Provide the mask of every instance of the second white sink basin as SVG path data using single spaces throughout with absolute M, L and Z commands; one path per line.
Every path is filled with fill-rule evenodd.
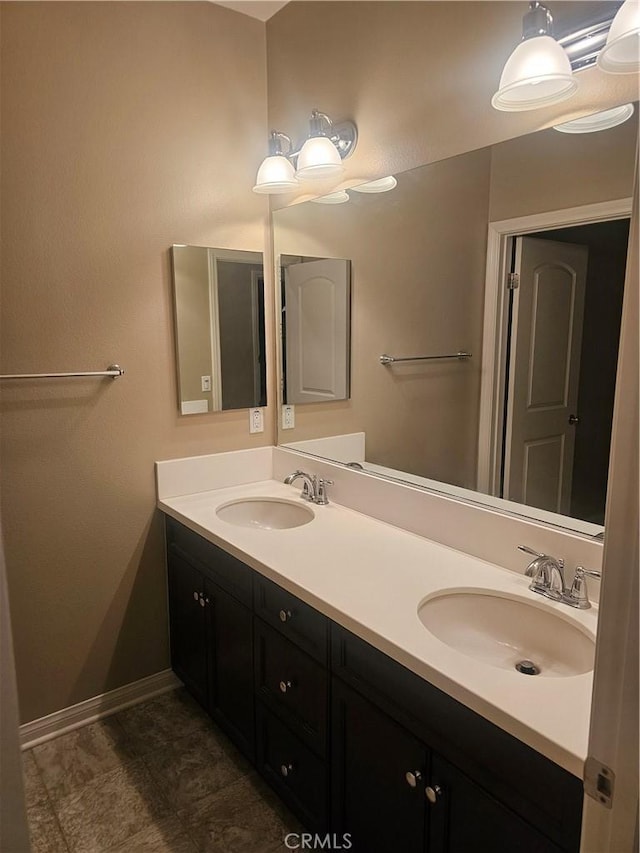
M 426 600 L 419 606 L 418 617 L 425 627 L 441 641 L 460 652 L 481 662 L 497 667 L 529 675 L 560 677 L 580 675 L 593 669 L 595 649 L 594 641 L 582 628 L 548 609 L 518 598 L 504 597 L 491 590 L 471 590 L 449 591 Z
M 278 498 L 265 497 L 241 499 L 229 502 L 219 507 L 216 512 L 217 516 L 224 521 L 238 526 L 256 528 L 268 530 L 295 528 L 308 523 L 314 519 L 314 514 L 312 510 L 301 504 Z

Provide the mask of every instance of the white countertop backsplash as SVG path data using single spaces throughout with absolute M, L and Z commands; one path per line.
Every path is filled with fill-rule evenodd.
M 581 778 L 587 753 L 592 680 L 592 673 L 569 677 L 524 677 L 516 672 L 477 662 L 442 643 L 423 626 L 416 613 L 424 598 L 444 590 L 487 589 L 528 600 L 532 605 L 550 609 L 594 636 L 597 623 L 597 607 L 581 612 L 543 599 L 528 590 L 529 579 L 522 574 L 467 553 L 469 536 L 481 536 L 488 519 L 471 519 L 471 530 L 460 531 L 461 550 L 398 527 L 397 513 L 404 513 L 410 529 L 426 508 L 422 493 L 405 486 L 377 480 L 278 448 L 265 448 L 156 463 L 159 508 L 300 598 L 454 698 Z M 280 530 L 266 530 L 234 526 L 218 518 L 216 508 L 232 499 L 271 496 L 298 501 L 314 511 L 315 519 L 302 527 Z M 335 487 L 329 489 L 330 505 L 313 507 L 300 499 L 300 483 L 284 486 L 282 477 L 298 467 L 333 479 L 331 468 L 339 469 Z M 360 508 L 370 488 L 372 514 L 340 504 L 341 492 Z M 440 505 L 435 522 L 443 525 L 438 516 L 456 515 L 455 501 L 448 501 L 455 506 Z M 455 538 L 457 518 L 444 525 L 443 536 Z M 380 520 L 387 494 L 389 521 Z M 513 564 L 527 566 L 519 552 Z M 356 483 L 344 486 L 343 472 Z M 530 536 L 527 545 L 545 547 Z M 464 506 L 464 511 L 479 512 L 473 507 Z M 495 536 L 492 528 L 485 535 Z

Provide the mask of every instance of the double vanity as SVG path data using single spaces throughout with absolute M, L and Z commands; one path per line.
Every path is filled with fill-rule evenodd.
M 300 476 L 288 486 L 278 474 L 269 448 L 157 464 L 158 507 L 166 516 L 168 579 L 172 667 L 180 679 L 311 832 L 347 833 L 354 850 L 366 853 L 401 851 L 578 851 L 580 837 L 583 765 L 586 758 L 597 608 L 578 610 L 529 591 L 530 579 L 348 508 L 332 500 L 332 485 L 323 484 L 324 505 L 308 499 L 313 486 Z

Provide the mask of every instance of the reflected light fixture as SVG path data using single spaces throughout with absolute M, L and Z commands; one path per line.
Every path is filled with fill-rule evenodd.
M 311 202 L 319 204 L 336 205 L 345 203 L 350 200 L 348 193 L 344 190 L 339 190 L 311 200 Z
M 380 193 L 389 191 L 393 189 L 397 186 L 397 179 L 393 176 L 389 176 L 351 187 L 349 188 L 355 192 L 366 193 Z
M 621 124 L 630 118 L 634 112 L 634 108 L 633 104 L 627 104 L 616 107 L 599 112 L 554 126 L 554 129 L 561 132 L 570 134 L 589 133 L 609 129 Z
M 638 72 L 640 68 L 640 2 L 636 0 L 625 0 L 612 22 L 605 45 L 600 52 L 597 61 L 598 67 L 605 72 L 619 74 Z
M 529 3 L 529 10 L 523 19 L 523 32 L 522 41 L 514 50 L 504 66 L 498 89 L 491 101 L 493 108 L 503 111 L 522 111 L 544 107 L 561 102 L 573 95 L 577 88 L 570 61 L 563 48 L 552 36 L 552 16 L 548 9 L 536 0 Z
M 276 131 L 272 131 L 269 142 L 269 155 L 260 166 L 253 192 L 271 194 L 289 192 L 297 188 L 300 181 L 328 179 L 337 177 L 345 170 L 341 162 L 352 154 L 357 142 L 357 127 L 352 121 L 335 123 L 324 113 L 314 110 L 311 115 L 308 138 L 298 150 L 293 150 L 290 138 L 286 134 Z M 283 150 L 283 142 L 287 142 L 287 149 Z M 292 165 L 295 159 L 297 168 Z

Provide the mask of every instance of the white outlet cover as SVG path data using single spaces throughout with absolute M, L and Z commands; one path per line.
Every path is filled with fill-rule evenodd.
M 281 425 L 282 429 L 291 429 L 295 427 L 295 409 L 293 405 L 283 405 L 282 410 L 282 420 Z
M 254 408 L 249 410 L 249 421 L 250 433 L 260 433 L 264 431 L 264 420 L 262 408 Z

